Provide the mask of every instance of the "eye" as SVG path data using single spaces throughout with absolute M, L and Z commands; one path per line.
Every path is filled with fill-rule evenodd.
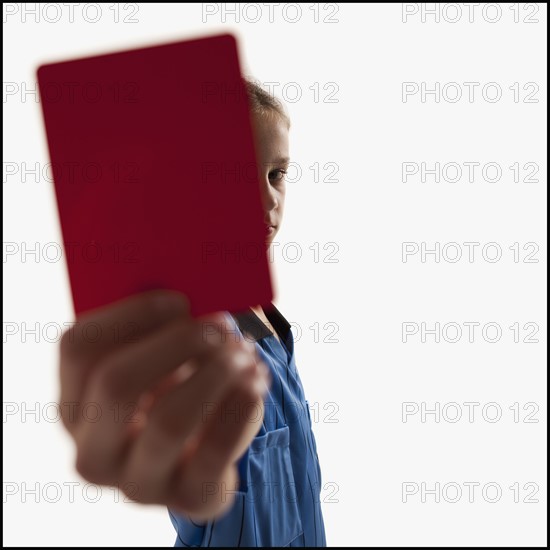
M 282 181 L 287 173 L 287 171 L 283 169 L 278 169 L 270 171 L 268 176 L 271 183 L 278 183 Z

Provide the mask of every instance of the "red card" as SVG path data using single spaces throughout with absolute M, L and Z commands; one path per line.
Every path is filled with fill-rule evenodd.
M 265 241 L 266 237 L 246 91 L 241 76 L 235 38 L 230 34 L 45 65 L 38 69 L 39 87 L 75 311 L 81 312 L 145 290 L 159 288 L 179 290 L 188 296 L 194 316 L 221 310 L 239 311 L 256 304 L 268 305 L 273 296 Z

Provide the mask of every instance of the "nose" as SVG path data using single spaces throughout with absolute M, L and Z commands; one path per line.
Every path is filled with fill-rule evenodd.
M 278 203 L 273 186 L 270 184 L 268 175 L 261 177 L 260 184 L 260 189 L 263 209 L 266 214 L 278 208 Z

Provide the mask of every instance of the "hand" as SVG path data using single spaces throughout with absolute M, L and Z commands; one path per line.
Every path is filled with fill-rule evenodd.
M 211 519 L 222 513 L 232 502 L 231 496 L 238 480 L 236 463 L 257 433 L 263 420 L 263 398 L 269 383 L 268 371 L 256 354 L 254 345 L 229 330 L 223 314 L 216 314 L 197 319 L 190 317 L 188 303 L 182 294 L 169 291 L 152 291 L 126 299 L 83 315 L 63 337 L 60 344 L 61 410 L 63 422 L 76 443 L 78 472 L 91 483 L 119 486 L 133 501 L 165 505 L 198 519 Z

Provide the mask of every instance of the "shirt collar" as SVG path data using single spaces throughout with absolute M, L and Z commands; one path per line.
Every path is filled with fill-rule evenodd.
M 272 332 L 250 308 L 248 311 L 237 313 L 232 313 L 233 318 L 235 319 L 241 332 L 247 332 L 250 337 L 256 342 L 261 339 L 273 334 Z M 264 308 L 265 315 L 273 328 L 282 340 L 286 341 L 289 332 L 291 328 L 290 324 L 278 309 L 272 304 L 268 307 Z

